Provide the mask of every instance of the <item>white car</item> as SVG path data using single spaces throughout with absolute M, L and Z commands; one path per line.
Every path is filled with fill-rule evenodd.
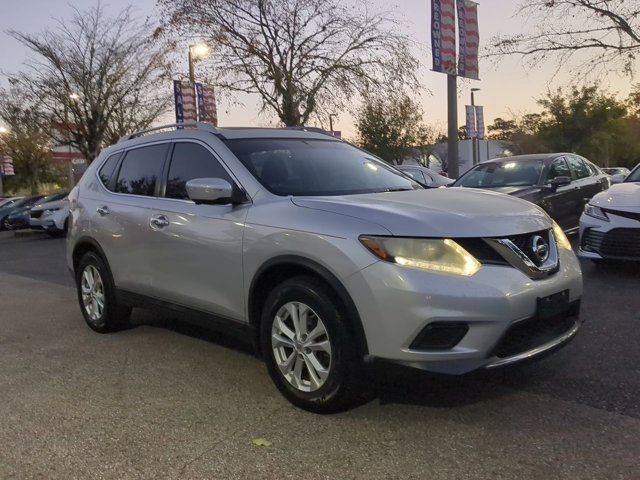
M 608 260 L 640 260 L 640 163 L 626 178 L 624 182 L 613 185 L 607 190 L 596 195 L 589 201 L 580 220 L 580 241 L 579 256 L 597 261 Z
M 69 214 L 69 203 L 67 197 L 51 202 L 39 204 L 31 209 L 30 214 L 30 225 L 32 229 L 40 229 L 44 230 L 50 235 L 56 237 L 65 235 L 67 231 Z
M 454 180 L 444 176 L 429 168 L 417 165 L 401 165 L 396 167 L 399 170 L 408 175 L 422 185 L 429 187 L 438 187 L 450 185 Z

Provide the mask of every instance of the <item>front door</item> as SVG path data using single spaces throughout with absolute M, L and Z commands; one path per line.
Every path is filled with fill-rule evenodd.
M 244 320 L 244 296 L 242 262 L 242 245 L 244 226 L 250 203 L 238 205 L 197 205 L 188 198 L 185 185 L 187 181 L 196 178 L 223 178 L 233 185 L 237 183 L 210 149 L 203 144 L 193 141 L 181 141 L 174 144 L 173 151 L 164 175 L 166 185 L 155 203 L 148 221 L 153 231 L 152 240 L 154 257 L 151 262 L 156 294 L 163 300 L 236 320 Z
M 576 217 L 575 210 L 579 207 L 577 203 L 578 197 L 576 183 L 572 181 L 569 185 L 559 187 L 554 191 L 550 191 L 544 192 L 544 196 L 539 205 L 560 225 L 563 230 L 571 229 L 576 225 Z M 571 171 L 565 157 L 557 157 L 549 167 L 546 174 L 545 185 L 549 185 L 554 178 L 564 176 L 572 178 Z

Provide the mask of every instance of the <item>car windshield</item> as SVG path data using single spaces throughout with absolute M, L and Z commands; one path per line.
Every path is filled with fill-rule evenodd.
M 516 186 L 529 186 L 538 184 L 544 165 L 543 160 L 528 161 L 515 161 L 507 161 L 484 163 L 477 166 L 470 170 L 457 180 L 453 186 L 457 186 L 477 188 L 486 188 Z
M 420 185 L 373 156 L 346 143 L 332 140 L 304 139 L 272 139 L 238 139 L 226 140 L 226 144 L 250 172 L 271 192 L 278 195 L 297 195 L 308 196 L 339 195 L 423 189 Z
M 625 178 L 624 182 L 640 182 L 640 165 L 639 165 Z

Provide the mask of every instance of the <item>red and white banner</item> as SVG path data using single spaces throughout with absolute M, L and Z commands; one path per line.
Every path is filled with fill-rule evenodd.
M 467 104 L 466 109 L 466 131 L 468 138 L 472 138 L 476 137 L 477 132 L 476 131 L 476 121 L 475 110 L 473 106 Z
M 456 12 L 454 0 L 432 0 L 431 5 L 431 35 L 433 66 L 433 71 L 454 75 L 456 74 L 456 45 L 455 22 Z
M 476 128 L 476 133 L 478 138 L 485 138 L 485 132 L 484 115 L 483 106 L 475 106 Z
M 198 115 L 199 121 L 210 123 L 217 127 L 218 123 L 217 108 L 214 87 L 201 84 L 202 83 L 196 83 L 196 88 L 198 108 Z
M 175 103 L 176 123 L 192 122 L 197 120 L 197 110 L 195 88 L 189 81 L 184 81 L 174 80 L 174 93 Z
M 478 4 L 469 0 L 457 0 L 458 20 L 459 47 L 458 76 L 479 80 L 479 64 L 478 60 L 479 40 L 478 14 L 477 9 Z
M 13 159 L 8 156 L 0 157 L 0 175 L 5 176 L 11 176 L 15 175 L 13 163 Z

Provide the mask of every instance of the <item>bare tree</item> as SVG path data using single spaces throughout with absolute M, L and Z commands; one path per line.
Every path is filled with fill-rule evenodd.
M 515 54 L 525 56 L 533 66 L 552 59 L 557 60 L 558 69 L 565 68 L 569 64 L 573 66 L 577 73 L 601 74 L 612 69 L 632 75 L 637 65 L 637 59 L 640 52 L 640 2 L 632 0 L 527 0 L 517 14 L 526 22 L 535 26 L 531 33 L 520 33 L 515 35 L 494 37 L 488 55 L 510 55 Z
M 408 47 L 409 41 L 386 14 L 368 12 L 364 1 L 358 9 L 339 0 L 157 0 L 169 19 L 169 31 L 198 36 L 209 41 L 215 51 L 210 60 L 214 82 L 228 91 L 259 94 L 264 109 L 274 111 L 286 126 L 304 126 L 312 116 L 343 108 L 351 103 L 354 97 L 367 90 L 416 85 L 415 71 L 417 64 Z
M 92 161 L 107 142 L 112 141 L 116 134 L 149 126 L 167 107 L 169 96 L 159 93 L 160 84 L 168 78 L 168 53 L 164 46 L 154 42 L 154 30 L 150 24 L 133 19 L 131 8 L 126 8 L 114 17 L 108 16 L 100 3 L 84 11 L 76 9 L 69 21 L 58 20 L 56 27 L 36 35 L 12 31 L 8 33 L 31 50 L 36 57 L 27 64 L 27 70 L 15 76 L 13 80 L 27 90 L 66 132 L 64 137 L 83 154 L 88 161 Z

